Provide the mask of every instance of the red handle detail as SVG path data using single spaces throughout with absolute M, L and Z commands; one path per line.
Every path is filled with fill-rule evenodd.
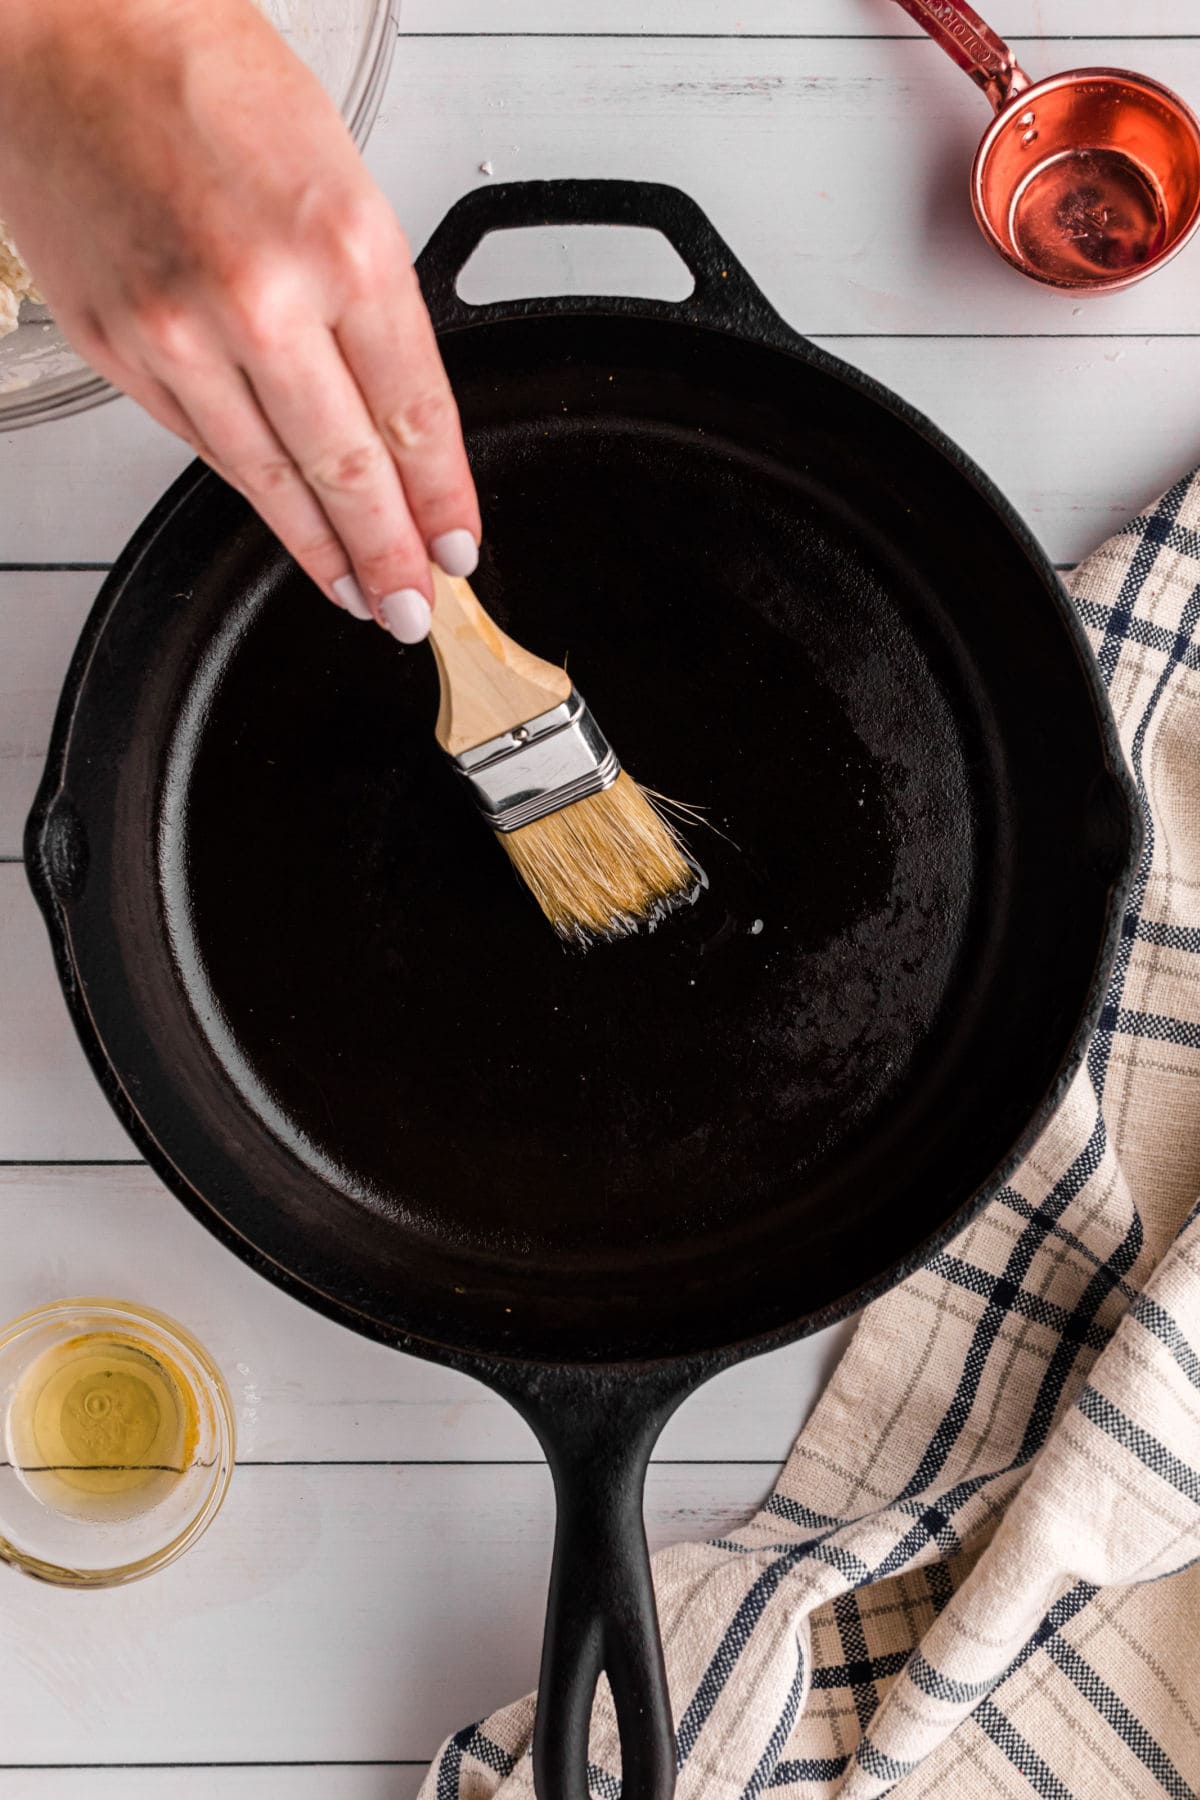
M 984 92 L 997 112 L 1031 84 L 1008 45 L 962 0 L 897 0 L 897 2 Z

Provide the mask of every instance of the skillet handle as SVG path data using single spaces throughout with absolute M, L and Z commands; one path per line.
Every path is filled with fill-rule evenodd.
M 534 1783 L 539 1800 L 589 1800 L 588 1735 L 596 1687 L 602 1671 L 609 1680 L 619 1729 L 622 1800 L 670 1800 L 675 1791 L 676 1748 L 642 1512 L 645 1475 L 652 1447 L 668 1417 L 693 1382 L 681 1387 L 679 1373 L 569 1366 L 539 1369 L 521 1392 L 505 1389 L 537 1433 L 552 1469 L 558 1512 L 533 1742 Z
M 417 259 L 416 268 L 436 330 L 442 331 L 519 316 L 542 317 L 585 312 L 621 313 L 676 318 L 732 329 L 754 338 L 794 342 L 795 338 L 694 200 L 678 189 L 659 183 L 597 179 L 566 179 L 489 185 L 469 192 L 446 215 Z M 471 255 L 485 237 L 498 230 L 567 225 L 606 225 L 658 230 L 671 244 L 693 277 L 695 289 L 683 302 L 655 301 L 605 296 L 551 296 L 473 306 L 460 299 L 455 284 Z

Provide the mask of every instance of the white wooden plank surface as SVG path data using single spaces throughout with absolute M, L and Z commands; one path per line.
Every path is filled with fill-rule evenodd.
M 535 1681 L 552 1531 L 552 1490 L 544 1467 L 241 1468 L 205 1542 L 166 1571 L 127 1589 L 75 1595 L 13 1577 L 3 1583 L 3 1645 L 0 1649 L 0 1762 L 213 1761 L 252 1759 L 430 1758 L 446 1734 L 527 1690 Z M 652 1544 L 721 1534 L 749 1515 L 768 1489 L 768 1472 L 723 1465 L 662 1466 L 651 1471 L 646 1516 Z
M 4 1800 L 415 1800 L 426 1765 L 401 1766 L 387 1763 L 363 1767 L 314 1766 L 159 1768 L 82 1769 L 0 1770 Z
M 143 1301 L 181 1319 L 208 1346 L 225 1372 L 237 1410 L 240 1461 L 463 1461 L 478 1459 L 541 1461 L 533 1435 L 510 1407 L 472 1379 L 374 1344 L 310 1311 L 247 1269 L 182 1208 L 144 1165 L 130 1168 L 0 1168 L 0 1323 L 50 1298 L 72 1293 L 106 1294 Z M 670 1422 L 658 1449 L 659 1459 L 777 1462 L 783 1460 L 853 1326 L 848 1324 L 729 1371 L 700 1389 Z
M 573 175 L 620 176 L 674 182 L 694 195 L 784 314 L 804 332 L 1114 332 L 1124 330 L 1195 330 L 1196 245 L 1147 283 L 1113 296 L 1080 300 L 1024 279 L 985 246 L 967 199 L 970 162 L 991 112 L 978 90 L 925 39 L 734 39 L 410 39 L 401 43 L 368 156 L 415 244 L 422 242 L 459 192 L 480 182 L 479 163 L 490 160 L 497 179 Z M 1070 50 L 1084 64 L 1132 60 L 1200 105 L 1200 37 L 1189 41 L 1080 39 Z
M 93 572 L 38 572 L 0 573 L 0 859 L 21 856 L 24 822 L 40 779 L 51 723 L 72 649 L 102 576 Z
M 315 1766 L 159 1768 L 82 1769 L 0 1770 L 4 1800 L 415 1800 L 426 1765 L 383 1764 L 361 1767 Z
M 102 1097 L 75 1037 L 53 970 L 48 941 L 20 865 L 0 866 L 0 1161 L 81 1158 L 122 1159 L 139 1155 Z
M 652 0 L 529 0 L 506 0 L 502 8 L 493 0 L 400 0 L 400 34 L 527 32 L 703 35 L 707 33 L 752 34 L 920 35 L 919 27 L 890 0 Z M 1165 33 L 1196 33 L 1196 0 L 989 0 L 977 8 L 1001 34 L 1011 38 L 1111 34 L 1143 36 Z M 1064 54 L 1062 67 L 1076 62 L 1074 54 Z
M 153 503 L 192 458 L 190 450 L 142 413 L 131 400 L 121 397 L 68 421 L 48 424 L 0 437 L 0 564 L 111 562 Z

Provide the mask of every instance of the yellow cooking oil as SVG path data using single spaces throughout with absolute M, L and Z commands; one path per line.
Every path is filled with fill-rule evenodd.
M 29 1491 L 46 1506 L 80 1519 L 111 1520 L 139 1515 L 160 1504 L 190 1466 L 199 1437 L 196 1401 L 184 1376 L 168 1359 L 132 1334 L 97 1330 L 54 1345 L 31 1364 L 12 1399 L 8 1417 L 9 1458 Z

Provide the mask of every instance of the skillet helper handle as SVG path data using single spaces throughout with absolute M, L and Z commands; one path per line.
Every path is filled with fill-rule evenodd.
M 90 863 L 90 853 L 86 830 L 80 815 L 71 799 L 61 791 L 44 804 L 40 798 L 27 822 L 25 837 L 25 859 L 31 880 L 44 906 L 49 902 L 63 907 L 82 895 Z
M 1020 67 L 1011 49 L 964 0 L 896 0 L 899 4 L 946 53 L 983 91 L 997 113 L 1031 84 L 1029 78 Z
M 737 329 L 754 336 L 756 321 L 768 337 L 783 329 L 777 313 L 693 199 L 679 190 L 660 183 L 599 179 L 564 179 L 493 184 L 470 191 L 449 211 L 416 261 L 416 269 L 435 328 L 440 332 L 521 313 L 536 318 L 593 311 L 611 313 L 631 309 Z M 633 301 L 601 296 L 553 296 L 472 306 L 457 294 L 457 278 L 482 240 L 496 230 L 599 225 L 657 230 L 673 247 L 694 279 L 694 291 L 683 301 Z

